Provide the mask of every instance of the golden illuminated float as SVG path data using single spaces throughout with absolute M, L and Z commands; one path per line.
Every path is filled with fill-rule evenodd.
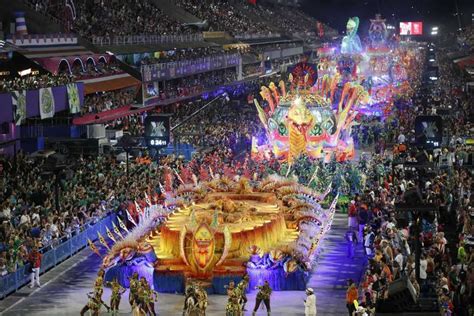
M 292 180 L 277 177 L 273 177 L 252 185 L 247 179 L 241 179 L 237 182 L 226 178 L 218 178 L 210 182 L 202 183 L 198 186 L 182 186 L 177 194 L 178 204 L 182 205 L 172 214 L 160 229 L 159 242 L 153 242 L 158 259 L 155 270 L 157 274 L 180 271 L 187 277 L 203 279 L 211 281 L 215 291 L 219 292 L 230 278 L 240 278 L 244 273 L 249 273 L 251 285 L 259 283 L 263 275 L 273 283 L 275 289 L 294 289 L 303 287 L 314 258 L 319 241 L 330 225 L 335 205 L 328 211 L 323 210 L 317 202 L 326 196 L 318 194 Z M 281 276 L 291 277 L 299 279 L 286 286 L 281 284 Z
M 162 208 L 148 216 L 129 233 L 133 240 L 126 238 L 115 245 L 104 259 L 104 266 L 107 270 L 106 278 L 118 278 L 124 287 L 128 285 L 127 275 L 137 272 L 141 275 L 145 275 L 153 282 L 155 290 L 162 292 L 183 292 L 188 279 L 198 280 L 207 286 L 209 291 L 217 293 L 225 293 L 224 286 L 231 280 L 240 280 L 244 274 L 249 274 L 250 286 L 255 286 L 267 279 L 275 290 L 296 290 L 305 288 L 316 255 L 319 242 L 330 227 L 335 209 L 334 201 L 329 210 L 325 210 L 319 205 L 319 201 L 325 198 L 330 189 L 321 195 L 299 184 L 293 179 L 272 176 L 260 182 L 252 182 L 244 178 L 233 180 L 216 175 L 212 181 L 183 185 L 175 192 L 174 199 L 175 208 L 164 218 Z M 139 251 L 129 245 L 138 245 L 140 249 L 147 249 L 152 251 Z

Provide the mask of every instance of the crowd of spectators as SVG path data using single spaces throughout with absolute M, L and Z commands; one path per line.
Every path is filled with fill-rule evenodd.
M 60 174 L 58 179 L 48 171 L 46 160 L 18 153 L 15 160 L 2 160 L 0 219 L 0 274 L 4 275 L 11 272 L 28 262 L 28 255 L 33 248 L 38 247 L 43 252 L 87 228 L 112 211 L 121 211 L 128 202 L 140 197 L 150 188 L 158 187 L 157 170 L 131 161 L 128 177 L 124 166 L 113 157 L 100 156 L 95 158 L 75 157 Z M 55 208 L 55 182 L 59 181 L 59 209 Z
M 76 18 L 72 19 L 66 7 L 66 2 L 53 2 L 45 0 L 28 0 L 38 12 L 49 14 L 62 22 L 64 26 L 74 31 L 87 38 L 91 38 L 97 36 L 117 36 L 147 34 L 157 34 L 164 35 L 181 34 L 187 32 L 181 24 L 165 14 L 151 1 L 132 2 L 128 1 L 75 1 L 76 14 Z
M 244 79 L 246 77 L 257 75 L 261 75 L 262 73 L 262 67 L 260 61 L 259 63 L 244 65 L 242 70 Z
M 134 104 L 136 95 L 136 91 L 135 88 L 128 88 L 130 89 L 125 89 L 103 92 L 99 92 L 85 96 L 84 101 L 84 105 L 81 110 L 81 114 L 97 113 L 108 110 L 115 109 L 120 107 Z
M 306 14 L 302 11 L 294 7 L 289 7 L 281 5 L 250 5 L 242 2 L 235 6 L 245 15 L 253 15 L 258 17 L 264 21 L 270 27 L 273 32 L 283 32 L 289 34 L 315 32 L 318 20 Z
M 221 146 L 233 148 L 240 146 L 249 147 L 252 137 L 264 133 L 263 128 L 259 122 L 258 116 L 253 109 L 246 105 L 230 103 L 223 106 L 219 104 L 214 105 L 201 113 L 190 121 L 186 122 L 184 126 L 175 133 L 176 137 L 179 137 L 179 141 L 183 143 L 187 143 L 206 147 Z
M 45 74 L 43 75 L 28 75 L 20 77 L 10 78 L 0 78 L 0 93 L 4 92 L 8 92 L 26 90 L 34 90 L 42 88 L 54 87 L 64 85 L 72 82 L 73 80 L 71 76 L 64 74 L 55 75 L 49 74 Z
M 194 59 L 216 55 L 220 55 L 224 53 L 223 49 L 214 47 L 202 47 L 200 48 L 187 48 L 170 50 L 166 51 L 158 52 L 153 55 L 147 54 L 140 60 L 135 63 L 135 66 L 164 63 L 179 61 L 190 61 Z
M 442 315 L 469 315 L 473 312 L 474 290 L 474 230 L 472 224 L 474 216 L 471 194 L 472 182 L 472 159 L 473 149 L 465 143 L 465 138 L 473 134 L 469 120 L 469 108 L 467 104 L 472 97 L 462 91 L 463 79 L 460 73 L 446 56 L 447 50 L 442 49 L 437 53 L 439 68 L 439 82 L 419 85 L 418 91 L 412 99 L 395 107 L 393 117 L 385 121 L 383 127 L 373 122 L 363 122 L 354 136 L 367 145 L 372 144 L 372 129 L 381 127 L 378 137 L 385 143 L 395 143 L 393 151 L 376 150 L 381 154 L 368 161 L 368 170 L 374 169 L 367 181 L 366 191 L 354 196 L 348 211 L 348 225 L 361 242 L 369 261 L 367 270 L 356 291 L 353 284 L 348 291 L 348 298 L 353 291 L 371 316 L 376 305 L 380 308 L 389 301 L 388 288 L 391 283 L 401 278 L 409 279 L 419 300 L 437 299 Z M 441 115 L 443 119 L 444 140 L 441 147 L 430 151 L 416 146 L 415 129 L 415 118 L 419 115 Z M 417 212 L 415 207 L 424 204 L 433 205 L 433 212 Z M 403 211 L 398 208 L 402 205 L 412 205 L 413 210 Z M 421 249 L 419 257 L 415 256 L 418 241 Z M 354 306 L 347 300 L 349 310 L 355 310 Z
M 242 34 L 246 33 L 251 34 L 276 32 L 270 26 L 261 19 L 254 18 L 254 19 L 240 10 L 233 4 L 229 2 L 220 0 L 203 1 L 195 0 L 179 0 L 174 3 L 187 11 L 203 20 L 207 21 L 210 25 L 210 30 L 215 31 L 226 31 L 232 34 Z
M 234 83 L 237 79 L 237 74 L 234 68 L 228 68 L 226 69 L 218 70 L 194 75 L 176 79 L 167 81 L 162 85 L 160 87 L 159 92 L 161 100 L 180 98 L 190 96 L 195 96 L 204 91 L 213 89 L 219 86 Z
M 392 165 L 385 157 L 378 156 L 370 163 L 374 166 L 386 166 L 384 173 L 374 173 L 374 178 L 369 179 L 367 190 L 355 196 L 349 208 L 349 228 L 357 232 L 369 259 L 367 272 L 359 285 L 359 295 L 368 310 L 373 309 L 378 301 L 382 306 L 388 298 L 388 287 L 395 280 L 404 277 L 409 279 L 415 290 L 417 298 L 435 297 L 439 295 L 442 313 L 449 311 L 458 315 L 467 315 L 474 289 L 471 281 L 474 276 L 474 254 L 472 250 L 474 243 L 471 224 L 472 218 L 470 191 L 472 182 L 472 178 L 468 169 L 462 169 L 462 163 L 458 163 L 438 173 L 430 172 L 424 169 L 415 170 L 398 165 L 393 168 L 394 172 L 390 172 Z M 413 205 L 428 203 L 435 205 L 434 214 L 419 214 L 415 211 L 408 212 L 407 217 L 401 215 L 405 212 L 397 209 L 398 202 Z M 422 249 L 419 261 L 420 269 L 418 276 L 416 272 L 415 253 L 416 244 L 419 239 Z M 416 159 L 413 152 L 410 162 L 421 162 L 420 158 Z M 460 237 L 456 234 L 449 234 L 450 231 L 458 231 Z M 422 229 L 417 228 L 419 222 Z
M 75 3 L 77 17 L 73 20 L 64 3 L 54 3 L 44 0 L 29 0 L 29 2 L 36 11 L 49 14 L 63 23 L 66 28 L 73 30 L 85 37 L 101 36 L 150 34 L 177 35 L 192 31 L 191 30 L 165 14 L 150 1 L 140 2 L 132 2 L 122 1 L 110 3 L 106 2 L 84 1 Z M 318 21 L 297 8 L 283 6 L 253 5 L 243 2 L 236 2 L 217 0 L 206 1 L 188 0 L 179 0 L 174 3 L 202 20 L 209 22 L 209 31 L 226 31 L 234 35 L 253 34 L 261 34 L 265 35 L 284 32 L 289 34 L 315 32 Z
M 111 121 L 107 122 L 105 125 L 106 129 L 113 130 L 120 130 L 127 134 L 134 136 L 138 136 L 139 137 L 144 135 L 144 123 L 143 114 L 137 113 Z

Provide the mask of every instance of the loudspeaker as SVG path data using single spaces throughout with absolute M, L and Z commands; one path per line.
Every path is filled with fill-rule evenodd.
M 401 312 L 408 309 L 411 306 L 417 302 L 416 292 L 413 286 L 407 276 L 402 278 L 398 279 L 389 284 L 388 289 L 388 298 L 385 300 L 379 300 L 377 303 L 377 312 Z

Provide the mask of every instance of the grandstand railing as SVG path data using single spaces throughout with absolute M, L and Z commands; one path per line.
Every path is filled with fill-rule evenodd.
M 88 239 L 95 241 L 98 237 L 98 232 L 105 236 L 106 232 L 106 227 L 109 227 L 116 222 L 117 215 L 113 213 L 94 224 L 87 224 L 81 228 L 81 232 L 75 235 L 58 245 L 53 247 L 49 246 L 42 249 L 43 253 L 40 272 L 42 274 L 78 252 L 88 245 Z M 16 291 L 23 286 L 30 282 L 30 273 L 29 275 L 30 263 L 18 268 L 16 271 L 0 277 L 0 299 L 4 299 L 7 295 Z M 50 250 L 45 251 L 48 247 Z
M 276 38 L 280 38 L 282 34 L 278 33 L 260 33 L 258 34 L 238 34 L 234 36 L 235 39 L 242 40 L 261 39 L 267 39 Z
M 203 41 L 203 36 L 200 32 L 196 34 L 168 35 L 139 35 L 117 36 L 96 36 L 92 38 L 92 44 L 99 46 L 105 46 L 128 45 L 137 45 L 142 44 L 146 45 L 153 44 L 163 44 L 182 43 L 199 42 Z

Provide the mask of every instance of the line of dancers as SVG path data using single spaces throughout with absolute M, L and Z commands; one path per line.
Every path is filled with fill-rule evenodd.
M 119 308 L 122 294 L 127 290 L 121 286 L 116 279 L 106 284 L 110 287 L 112 292 L 110 300 L 110 306 L 105 303 L 102 299 L 103 291 L 103 279 L 105 272 L 104 270 L 99 270 L 94 286 L 94 290 L 88 294 L 88 302 L 81 310 L 80 315 L 83 316 L 88 310 L 92 316 L 98 316 L 103 305 L 112 315 L 118 315 Z M 157 292 L 152 289 L 150 285 L 144 277 L 139 278 L 138 273 L 134 273 L 129 280 L 130 284 L 129 301 L 132 311 L 132 316 L 156 316 L 155 307 L 155 303 L 157 300 Z
M 118 315 L 121 297 L 125 293 L 126 289 L 122 287 L 116 279 L 106 284 L 111 288 L 110 306 L 102 300 L 105 271 L 101 269 L 98 273 L 94 286 L 94 290 L 88 294 L 88 303 L 80 310 L 80 315 L 84 316 L 87 311 L 93 316 L 98 316 L 103 305 L 112 315 Z M 134 273 L 129 280 L 130 287 L 129 300 L 133 316 L 156 316 L 155 308 L 155 304 L 158 294 L 152 288 L 144 277 L 139 278 L 138 273 Z M 185 300 L 183 310 L 183 316 L 205 316 L 208 303 L 208 299 L 206 291 L 200 282 L 190 282 L 185 291 Z M 232 280 L 226 288 L 228 297 L 228 301 L 226 307 L 226 316 L 239 316 L 243 315 L 247 301 L 246 291 L 249 284 L 249 280 L 248 275 L 245 275 L 236 287 Z M 265 305 L 268 315 L 270 315 L 270 298 L 272 291 L 267 281 L 263 285 L 257 287 L 258 291 L 256 298 L 256 302 L 252 315 L 254 315 L 262 303 Z

